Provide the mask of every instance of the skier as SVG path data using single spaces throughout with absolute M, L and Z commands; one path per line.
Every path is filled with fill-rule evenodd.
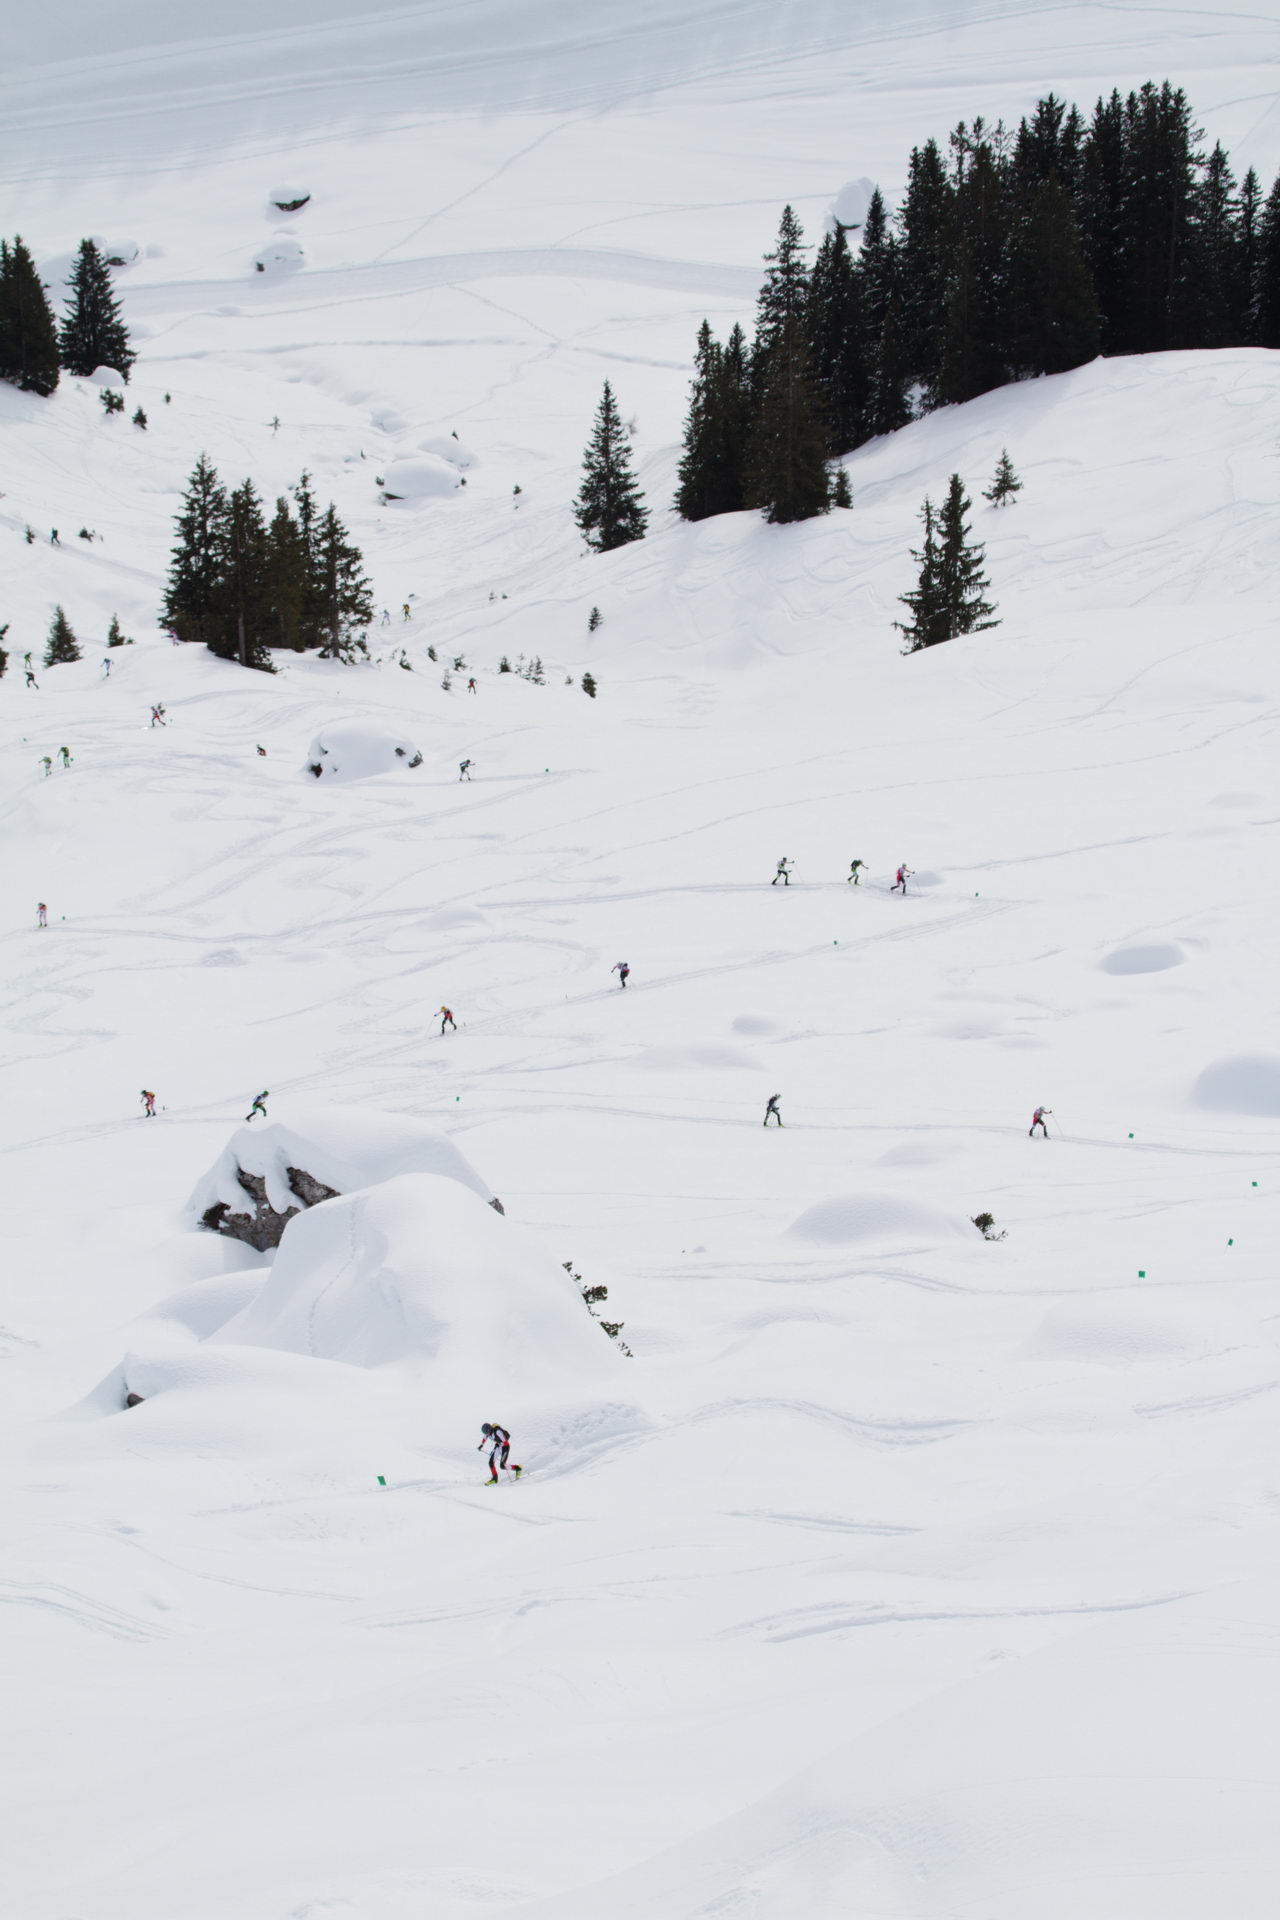
M 629 963 L 621 962 L 615 965 L 611 971 L 617 973 L 620 978 L 620 987 L 625 990 L 630 970 Z
M 468 691 L 473 694 L 477 692 L 477 684 L 475 678 L 473 677 L 468 680 Z
M 156 704 L 151 707 L 151 727 L 166 726 L 165 711 L 163 705 Z
M 410 621 L 411 613 L 410 604 L 406 601 L 403 605 L 403 621 Z
M 912 876 L 914 870 L 909 869 L 905 864 L 900 864 L 896 872 L 896 876 L 891 891 L 901 890 L 905 899 L 907 889 L 906 885 L 908 878 Z
M 42 759 L 41 763 L 44 768 L 46 778 L 51 777 L 52 767 L 52 760 L 50 756 L 46 755 Z
M 267 750 L 260 745 L 257 745 L 256 750 L 258 757 L 267 757 Z
M 789 886 L 789 873 L 791 869 L 788 858 L 784 856 L 778 863 L 777 870 L 771 884 L 776 886 L 781 879 L 783 884 Z
M 1036 1127 L 1039 1126 L 1042 1132 L 1042 1136 L 1047 1139 L 1047 1128 L 1045 1116 L 1053 1111 L 1042 1106 L 1038 1106 L 1034 1111 L 1032 1124 L 1029 1130 L 1029 1137 L 1034 1137 Z
M 521 1465 L 508 1466 L 511 1443 L 510 1432 L 495 1423 L 482 1423 L 482 1439 L 477 1451 L 483 1451 L 486 1447 L 490 1447 L 490 1481 L 486 1484 L 496 1484 L 499 1479 L 499 1468 L 508 1470 L 518 1479 L 523 1471 Z
M 34 673 L 29 664 L 25 667 L 25 686 L 38 688 L 38 682 Z M 28 662 L 31 656 L 27 656 Z
M 265 1121 L 267 1114 L 266 1100 L 271 1088 L 264 1087 L 245 1116 L 246 1121 L 252 1120 L 255 1113 L 260 1113 Z
M 60 542 L 58 530 L 56 527 L 51 530 L 50 542 L 51 540 L 51 545 L 60 546 Z
M 456 1031 L 456 1022 L 449 1006 L 442 1005 L 439 1010 L 442 1019 L 441 1032 L 442 1037 L 447 1028 L 451 1028 Z
M 144 1105 L 145 1117 L 156 1117 L 156 1093 L 142 1089 L 141 1098 Z
M 69 767 L 72 763 L 72 757 L 67 749 L 64 745 L 59 751 L 64 769 Z
M 384 607 L 382 613 L 381 624 L 384 626 L 391 624 L 391 617 L 388 609 Z
M 37 909 L 37 923 L 39 928 L 47 928 L 48 923 L 47 918 L 47 904 L 39 901 Z
M 460 762 L 460 772 L 459 777 L 460 781 L 464 779 L 470 781 L 472 776 L 470 770 L 473 764 L 472 760 L 468 758 Z
M 768 1099 L 763 1125 L 767 1127 L 771 1117 L 779 1127 L 783 1126 L 779 1109 L 781 1095 L 775 1094 Z
M 861 859 L 854 859 L 851 863 L 850 871 L 847 882 L 856 885 L 860 884 L 859 875 L 865 864 Z
M 112 663 L 110 659 L 106 658 L 103 662 L 103 674 L 104 678 L 110 678 Z

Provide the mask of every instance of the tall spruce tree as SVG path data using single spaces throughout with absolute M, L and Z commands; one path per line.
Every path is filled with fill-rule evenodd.
M 1267 198 L 1260 217 L 1257 257 L 1252 294 L 1254 344 L 1273 349 L 1280 348 L 1280 176 L 1278 176 Z
M 912 149 L 907 187 L 898 218 L 901 252 L 901 267 L 903 355 L 910 380 L 924 393 L 933 393 L 940 381 L 943 346 L 938 320 L 947 307 L 952 283 L 957 220 L 956 196 L 937 143 L 931 139 L 921 148 Z
M 184 642 L 212 645 L 219 618 L 219 588 L 222 568 L 223 526 L 227 511 L 227 496 L 207 455 L 201 454 L 191 475 L 176 522 L 177 544 L 173 549 L 161 614 L 163 625 Z
M 1009 243 L 1008 270 L 1007 345 L 1010 369 L 1016 378 L 1063 372 L 1095 358 L 1100 346 L 1100 319 L 1091 271 L 1086 258 L 1076 216 L 1067 190 L 1055 175 L 1033 183 L 1016 212 Z
M 776 247 L 764 256 L 766 272 L 757 300 L 755 336 L 751 356 L 751 380 L 754 405 L 758 408 L 767 381 L 769 359 L 785 333 L 803 333 L 806 323 L 809 275 L 802 227 L 789 204 L 781 214 Z
M 1190 272 L 1193 278 L 1189 304 L 1190 342 L 1199 347 L 1218 348 L 1245 344 L 1248 331 L 1248 283 L 1240 234 L 1240 204 L 1235 181 L 1225 150 L 1217 142 L 1196 184 L 1192 198 Z
M 218 572 L 212 633 L 207 644 L 216 655 L 262 671 L 274 671 L 266 645 L 272 622 L 272 602 L 269 566 L 269 542 L 261 502 L 252 481 L 247 480 L 227 496 L 226 508 L 218 526 L 217 549 Z
M 1252 167 L 1246 172 L 1240 188 L 1238 229 L 1239 241 L 1239 272 L 1243 295 L 1244 337 L 1246 344 L 1256 344 L 1256 291 L 1260 256 L 1263 201 L 1260 183 L 1256 171 Z
M 60 351 L 63 368 L 74 375 L 89 376 L 100 366 L 116 370 L 127 384 L 135 356 L 112 284 L 110 270 L 91 238 L 81 242 L 70 286 L 71 302 L 60 331 Z
M 894 623 L 905 639 L 904 653 L 911 653 L 949 639 L 942 604 L 936 511 L 927 495 L 920 510 L 924 533 L 921 549 L 911 549 L 911 557 L 917 568 L 916 588 L 899 597 L 911 616 L 907 621 Z
M 723 510 L 717 503 L 722 487 L 722 476 L 718 470 L 721 451 L 716 430 L 716 397 L 722 374 L 722 350 L 714 339 L 708 322 L 704 318 L 698 334 L 688 412 L 677 476 L 676 510 L 684 520 L 697 521 Z
M 1196 186 L 1201 157 L 1197 144 L 1199 138 L 1185 94 L 1166 81 L 1158 88 L 1150 81 L 1125 101 L 1123 196 L 1121 215 L 1121 272 L 1111 345 L 1113 351 L 1146 353 L 1196 344 L 1194 242 Z
M 825 513 L 831 504 L 825 440 L 819 404 L 809 372 L 807 341 L 800 317 L 786 322 L 771 345 L 750 436 L 747 474 L 748 504 L 764 509 L 765 519 L 772 524 L 790 523 Z
M 942 328 L 934 330 L 942 351 L 928 399 L 942 405 L 967 401 L 1003 383 L 1009 377 L 1008 325 L 1008 210 L 1003 173 L 993 149 L 979 128 L 972 143 L 957 129 L 958 176 L 955 189 L 952 249 L 948 265 Z
M 61 605 L 55 608 L 54 616 L 50 627 L 44 661 L 47 668 L 79 661 L 82 655 L 78 642 Z
M 0 242 L 0 378 L 20 388 L 46 397 L 56 390 L 60 375 L 56 326 L 48 298 L 31 255 L 19 235 L 12 243 Z
M 591 547 L 598 552 L 613 550 L 643 537 L 648 519 L 632 470 L 629 438 L 619 414 L 610 384 L 606 380 L 589 443 L 584 455 L 583 477 L 573 516 Z
M 303 630 L 303 617 L 308 585 L 306 562 L 301 534 L 287 497 L 277 498 L 275 512 L 267 532 L 266 573 L 271 612 L 266 638 L 271 646 L 303 651 L 307 643 Z
M 936 513 L 927 499 L 924 505 L 925 542 L 912 556 L 920 568 L 916 591 L 900 596 L 913 616 L 908 623 L 897 623 L 907 640 L 905 651 L 912 652 L 997 625 L 994 606 L 982 597 L 988 583 L 983 571 L 984 549 L 970 541 L 966 517 L 970 506 L 959 474 L 952 474 L 943 506 Z
M 882 197 L 878 188 L 873 191 L 864 225 L 858 266 L 868 343 L 868 391 L 866 428 L 868 438 L 895 431 L 912 417 L 907 392 L 909 378 L 901 289 L 901 251 L 890 229 Z
M 809 349 L 828 453 L 834 458 L 852 451 L 868 437 L 866 424 L 870 386 L 869 349 L 861 279 L 850 252 L 845 228 L 839 224 L 822 241 L 810 277 L 807 304 L 807 329 Z
M 321 608 L 323 651 L 329 657 L 348 657 L 350 650 L 375 617 L 372 589 L 363 569 L 362 556 L 351 540 L 332 503 L 321 518 L 316 543 L 316 576 Z
M 1124 212 L 1127 192 L 1126 171 L 1125 109 L 1119 92 L 1114 90 L 1107 100 L 1098 99 L 1083 147 L 1073 195 L 1086 257 L 1092 274 L 1100 315 L 1100 345 L 1104 354 L 1124 350 L 1116 345 L 1123 331 L 1121 291 L 1124 271 Z

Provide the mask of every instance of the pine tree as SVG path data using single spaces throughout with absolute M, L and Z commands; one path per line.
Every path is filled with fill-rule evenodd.
M 911 557 L 918 569 L 916 589 L 899 597 L 911 616 L 908 621 L 893 623 L 906 639 L 905 653 L 911 653 L 948 639 L 942 601 L 936 512 L 927 496 L 921 509 L 924 537 L 921 548 L 911 550 Z
M 906 192 L 899 215 L 902 357 L 908 378 L 928 394 L 937 389 L 942 369 L 942 339 L 937 321 L 946 309 L 952 277 L 958 214 L 956 195 L 935 140 L 912 151 Z
M 850 252 L 844 226 L 838 224 L 820 246 L 810 278 L 807 305 L 808 343 L 828 453 L 834 458 L 852 451 L 865 440 L 870 382 L 869 349 L 861 278 Z
M 868 437 L 886 434 L 907 423 L 912 414 L 907 397 L 908 376 L 901 292 L 901 253 L 897 242 L 889 230 L 883 199 L 878 188 L 873 192 L 863 229 L 862 247 L 858 263 L 868 340 L 869 386 L 866 428 Z
M 303 651 L 307 643 L 302 632 L 303 611 L 309 585 L 302 538 L 287 497 L 277 498 L 275 512 L 267 533 L 266 573 L 270 606 L 269 645 Z
M 55 609 L 54 617 L 50 627 L 44 661 L 47 668 L 78 661 L 83 657 L 77 640 L 62 608 L 59 604 Z
M 593 606 L 590 611 L 588 622 L 588 631 L 593 632 L 597 630 L 602 623 L 603 617 L 598 606 Z
M 1200 131 L 1194 127 L 1185 94 L 1165 81 L 1159 89 L 1150 81 L 1125 101 L 1123 194 L 1121 210 L 1121 274 L 1110 350 L 1121 352 L 1150 352 L 1195 345 L 1194 223 L 1197 175 L 1202 162 L 1197 143 Z
M 1239 201 L 1239 273 L 1243 304 L 1245 344 L 1256 345 L 1256 291 L 1260 258 L 1263 203 L 1260 183 L 1256 171 L 1250 167 L 1242 180 Z
M 985 554 L 982 547 L 970 543 L 966 518 L 970 505 L 959 474 L 952 474 L 948 493 L 938 516 L 938 580 L 940 599 L 948 639 L 993 627 L 997 622 L 989 617 L 996 609 L 981 596 L 989 583 L 982 571 Z
M 238 661 L 241 666 L 274 672 L 265 640 L 271 629 L 272 606 L 269 573 L 269 543 L 260 500 L 252 481 L 247 480 L 227 496 L 226 507 L 217 530 L 217 575 L 212 632 L 207 644 L 218 657 Z
M 316 540 L 316 575 L 322 610 L 323 651 L 327 657 L 348 657 L 351 647 L 374 619 L 374 603 L 371 586 L 363 570 L 362 555 L 349 538 L 347 531 L 331 503 L 321 519 Z
M 1273 349 L 1280 348 L 1280 175 L 1268 195 L 1259 223 L 1258 254 L 1252 294 L 1254 340 L 1257 345 Z
M 161 615 L 163 624 L 183 642 L 213 644 L 221 569 L 221 537 L 228 506 L 225 492 L 207 455 L 201 454 L 193 471 L 175 524 L 179 542 L 173 550 Z
M 109 268 L 91 239 L 82 240 L 71 282 L 71 304 L 60 331 L 60 353 L 63 367 L 70 373 L 88 377 L 100 366 L 116 370 L 126 384 L 135 358 L 111 280 Z
M 31 256 L 20 236 L 11 245 L 0 241 L 0 378 L 24 390 L 47 396 L 56 390 L 59 379 L 57 334 L 53 313 Z
M 840 508 L 851 508 L 853 503 L 847 470 L 841 465 L 837 465 L 832 481 L 831 488 L 831 505 Z
M 320 529 L 322 514 L 314 492 L 309 471 L 304 470 L 292 494 L 297 511 L 296 518 L 303 586 L 299 617 L 299 629 L 303 645 L 310 647 L 322 645 L 326 630 L 325 595 L 319 560 Z
M 751 382 L 754 407 L 759 407 L 767 379 L 769 359 L 785 333 L 803 333 L 807 319 L 808 277 L 802 228 L 789 204 L 782 212 L 775 250 L 765 254 L 766 275 L 758 296 L 754 345 L 751 356 Z
M 947 269 L 944 319 L 940 334 L 941 354 L 927 397 L 931 403 L 952 404 L 969 400 L 1007 381 L 1009 370 L 1008 335 L 1008 209 L 1003 176 L 990 143 L 980 135 L 969 145 L 965 140 L 963 127 L 957 131 L 963 169 L 955 190 L 952 247 Z
M 684 520 L 698 521 L 722 510 L 717 504 L 722 478 L 718 470 L 719 454 L 716 414 L 717 391 L 721 377 L 722 352 L 704 318 L 698 334 L 682 452 L 677 471 L 676 511 Z
M 1018 377 L 1065 372 L 1097 356 L 1100 342 L 1100 319 L 1094 285 L 1075 213 L 1065 187 L 1055 176 L 1031 185 L 1018 208 L 1009 245 L 1007 328 L 1006 340 L 1010 370 Z
M 1003 449 L 995 471 L 991 488 L 984 491 L 984 498 L 994 505 L 1004 506 L 1024 485 L 1017 475 L 1007 451 Z
M 1086 257 L 1092 274 L 1100 318 L 1100 345 L 1104 354 L 1123 350 L 1117 343 L 1126 331 L 1121 309 L 1125 246 L 1124 223 L 1128 189 L 1124 102 L 1115 89 L 1107 100 L 1099 99 L 1083 147 L 1073 195 Z
M 593 700 L 597 695 L 598 687 L 594 677 L 589 671 L 583 674 L 581 684 L 582 688 Z
M 574 519 L 595 552 L 610 551 L 643 537 L 648 517 L 632 472 L 629 439 L 618 412 L 610 384 L 606 380 L 583 465 L 583 479 L 574 511 Z
M 771 346 L 752 430 L 748 460 L 748 497 L 751 504 L 763 508 L 767 522 L 784 525 L 828 512 L 830 504 L 825 442 L 817 400 L 809 374 L 806 339 L 799 319 L 788 322 Z
M 1189 342 L 1208 349 L 1245 344 L 1248 330 L 1248 283 L 1240 236 L 1240 204 L 1233 175 L 1224 149 L 1219 142 L 1214 148 L 1195 187 L 1192 199 L 1189 272 L 1193 282 L 1189 295 Z
M 113 613 L 108 630 L 107 643 L 109 648 L 119 647 L 133 643 L 131 639 L 124 635 L 120 627 L 117 615 Z

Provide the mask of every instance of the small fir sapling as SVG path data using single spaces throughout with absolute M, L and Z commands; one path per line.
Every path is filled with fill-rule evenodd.
M 100 393 L 100 402 L 106 415 L 110 416 L 124 411 L 124 396 L 110 389 L 102 389 Z
M 56 665 L 74 663 L 82 658 L 80 647 L 61 605 L 55 608 L 54 617 L 50 628 L 44 662 L 45 667 L 50 668 Z
M 508 656 L 503 655 L 500 660 L 498 670 L 498 674 L 509 674 L 513 671 Z
M 984 498 L 993 505 L 1003 506 L 1022 489 L 1023 483 L 1017 475 L 1006 449 L 1002 451 L 991 487 L 984 491 Z
M 583 674 L 581 684 L 582 690 L 594 699 L 597 694 L 597 683 L 593 675 L 589 671 Z
M 972 1217 L 972 1222 L 979 1230 L 986 1240 L 997 1241 L 1007 1238 L 1007 1231 L 995 1231 L 995 1217 L 987 1210 Z
M 588 622 L 588 631 L 593 632 L 597 630 L 602 623 L 602 615 L 598 606 L 593 606 L 590 612 Z
M 132 639 L 123 635 L 119 624 L 118 617 L 113 613 L 108 631 L 107 644 L 109 648 L 119 647 L 133 644 Z
M 140 404 L 132 417 L 132 424 L 144 430 L 147 428 L 148 423 L 147 416 Z
M 460 655 L 453 659 L 453 671 L 460 672 L 466 670 L 466 664 L 464 656 Z
M 836 471 L 832 492 L 832 505 L 841 508 L 851 508 L 853 504 L 847 470 L 841 465 Z
M 24 530 L 24 537 L 27 545 L 33 544 L 35 540 L 35 535 L 33 530 L 28 524 Z

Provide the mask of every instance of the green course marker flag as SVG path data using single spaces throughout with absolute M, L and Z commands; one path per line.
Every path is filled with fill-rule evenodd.
M 1142 1278 L 1146 1278 L 1146 1270 L 1138 1270 L 1138 1277 Z
M 385 1477 L 378 1474 L 377 1479 L 379 1485 L 385 1487 L 387 1483 Z

